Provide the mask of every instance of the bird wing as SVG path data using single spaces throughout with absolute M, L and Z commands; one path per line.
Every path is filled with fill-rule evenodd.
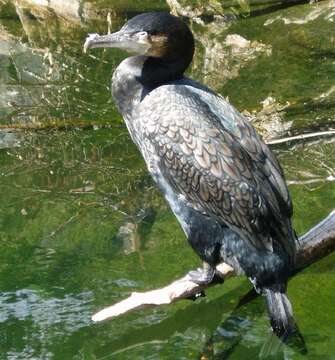
M 188 91 L 195 99 L 199 100 L 207 105 L 210 111 L 214 113 L 219 121 L 219 126 L 225 131 L 229 131 L 240 143 L 254 161 L 259 170 L 266 174 L 270 182 L 273 189 L 276 193 L 277 200 L 282 211 L 287 213 L 290 218 L 293 212 L 293 208 L 291 198 L 285 180 L 282 168 L 271 150 L 264 142 L 249 121 L 240 113 L 227 101 L 221 96 L 214 93 L 206 87 L 192 80 L 184 79 L 184 85 Z
M 262 141 L 251 132 L 246 146 L 242 144 L 243 134 L 239 137 L 221 125 L 223 121 L 210 107 L 209 102 L 189 91 L 188 87 L 182 86 L 166 85 L 153 91 L 141 102 L 137 113 L 140 130 L 146 140 L 151 144 L 145 148 L 152 152 L 152 156 L 158 157 L 158 166 L 161 174 L 177 194 L 181 195 L 188 205 L 209 216 L 213 216 L 230 227 L 256 248 L 267 251 L 273 251 L 273 245 L 279 245 L 291 254 L 291 245 L 287 236 L 288 217 L 280 205 L 284 200 L 278 199 L 282 191 L 278 183 L 272 182 L 272 169 L 266 162 L 266 154 L 258 152 Z M 242 131 L 251 131 L 252 128 L 242 126 Z M 238 124 L 229 125 L 237 128 L 242 125 Z

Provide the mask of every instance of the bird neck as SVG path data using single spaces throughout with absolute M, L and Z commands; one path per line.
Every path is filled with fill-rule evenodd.
M 188 63 L 181 60 L 175 61 L 171 60 L 167 60 L 144 56 L 134 56 L 126 59 L 120 64 L 114 73 L 112 81 L 112 93 L 114 98 L 121 113 L 125 119 L 129 118 L 135 106 L 142 101 L 145 96 L 154 89 L 165 83 L 183 78 L 183 74 L 188 65 Z
M 176 59 L 164 59 L 151 57 L 147 57 L 143 64 L 141 73 L 141 77 L 138 79 L 146 88 L 153 89 L 165 83 L 183 78 L 184 71 L 185 71 L 189 64 L 185 62 L 182 58 Z

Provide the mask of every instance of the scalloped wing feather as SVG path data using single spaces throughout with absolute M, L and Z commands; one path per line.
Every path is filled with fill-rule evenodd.
M 290 227 L 291 203 L 289 195 L 281 169 L 276 159 L 251 126 L 238 112 L 222 98 L 197 88 L 195 92 L 189 85 L 164 85 L 153 91 L 138 106 L 138 130 L 151 142 L 153 151 L 158 154 L 160 171 L 174 190 L 185 198 L 189 205 L 202 212 L 215 217 L 230 227 L 256 248 L 267 251 L 273 251 L 274 242 L 278 242 L 289 253 L 293 252 L 293 239 L 289 237 L 292 232 Z M 274 236 L 273 226 L 279 227 L 282 235 Z M 156 109 L 152 109 L 156 102 Z

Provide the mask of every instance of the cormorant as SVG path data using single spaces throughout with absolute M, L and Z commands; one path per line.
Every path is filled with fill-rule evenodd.
M 203 85 L 184 76 L 185 71 L 191 62 L 194 54 L 194 38 L 188 26 L 177 17 L 163 12 L 152 12 L 138 15 L 128 21 L 118 32 L 106 35 L 90 34 L 85 42 L 84 49 L 103 47 L 120 48 L 135 54 L 121 62 L 112 76 L 112 95 L 124 119 L 132 139 L 138 147 L 152 176 L 184 230 L 189 243 L 204 263 L 203 269 L 188 273 L 196 283 L 207 283 L 213 280 L 216 265 L 223 261 L 250 279 L 256 290 L 265 296 L 273 332 L 283 338 L 296 331 L 291 305 L 286 295 L 287 279 L 295 259 L 296 236 L 291 223 L 292 205 L 282 169 L 274 155 L 249 122 L 231 105 L 222 97 Z

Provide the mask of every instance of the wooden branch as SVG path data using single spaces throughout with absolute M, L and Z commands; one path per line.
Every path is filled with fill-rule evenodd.
M 199 285 L 190 280 L 190 277 L 187 275 L 162 288 L 142 293 L 138 292 L 134 292 L 126 299 L 114 305 L 108 307 L 100 311 L 92 316 L 92 320 L 96 322 L 105 320 L 109 318 L 116 317 L 127 312 L 144 308 L 167 304 L 170 304 L 176 301 L 187 298 L 197 297 L 202 291 L 210 286 L 217 284 L 217 280 L 207 285 Z M 225 263 L 217 265 L 217 270 L 221 277 L 226 279 L 234 274 L 234 269 Z
M 307 139 L 318 137 L 335 135 L 335 130 L 330 130 L 326 131 L 314 132 L 312 133 L 302 134 L 294 136 L 277 139 L 275 139 L 267 141 L 265 142 L 269 145 L 273 145 L 280 144 L 292 141 L 295 141 Z
M 298 245 L 298 249 L 295 269 L 293 269 L 292 274 L 296 273 L 307 267 L 313 263 L 316 262 L 326 256 L 335 251 L 335 210 L 333 210 L 327 217 L 299 238 Z
M 211 283 L 206 285 L 199 285 L 191 281 L 190 277 L 187 275 L 182 278 L 175 281 L 166 287 L 142 293 L 138 292 L 134 292 L 126 299 L 114 305 L 108 307 L 91 316 L 94 322 L 98 322 L 118 316 L 128 312 L 148 307 L 170 304 L 179 300 L 192 297 L 197 298 L 205 289 L 218 283 L 217 279 Z M 335 250 L 335 209 L 322 221 L 305 234 L 299 238 L 297 255 L 296 266 L 292 271 L 292 276 L 308 266 L 326 256 Z M 221 263 L 216 268 L 221 277 L 225 279 L 235 275 L 234 269 L 225 263 Z

